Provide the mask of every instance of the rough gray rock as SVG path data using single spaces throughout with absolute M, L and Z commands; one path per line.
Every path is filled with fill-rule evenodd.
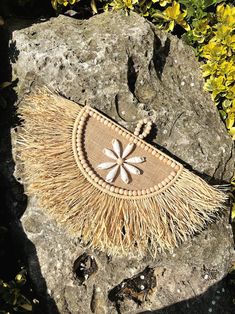
M 197 170 L 219 179 L 227 180 L 231 178 L 234 164 L 232 143 L 228 136 L 208 93 L 203 92 L 203 79 L 192 49 L 177 38 L 155 30 L 152 25 L 134 14 L 129 17 L 119 14 L 103 14 L 86 21 L 78 21 L 67 17 L 61 16 L 44 23 L 36 24 L 31 27 L 18 31 L 13 32 L 12 40 L 20 52 L 17 61 L 13 66 L 13 73 L 15 78 L 19 78 L 21 85 L 29 73 L 38 75 L 44 79 L 45 83 L 70 99 L 82 104 L 86 103 L 94 106 L 112 116 L 120 123 L 126 125 L 124 121 L 134 121 L 143 115 L 152 114 L 155 118 L 157 129 L 157 134 L 155 141 L 170 151 Z
M 85 21 L 79 21 L 63 16 L 20 30 L 12 31 L 12 41 L 19 53 L 16 62 L 12 64 L 14 78 L 19 78 L 18 91 L 20 98 L 24 90 L 40 77 L 51 88 L 56 90 L 66 97 L 82 104 L 87 103 L 104 112 L 129 129 L 133 130 L 136 120 L 151 114 L 156 122 L 156 133 L 149 140 L 158 144 L 199 172 L 218 180 L 230 181 L 234 168 L 234 156 L 233 145 L 208 94 L 203 91 L 203 81 L 198 64 L 191 49 L 180 40 L 168 34 L 155 30 L 153 26 L 135 13 L 127 17 L 122 14 L 102 14 Z M 231 263 L 233 254 L 232 235 L 227 216 L 210 226 L 202 233 L 175 250 L 173 254 L 160 255 L 154 260 L 147 256 L 142 259 L 135 258 L 109 257 L 99 252 L 87 252 L 93 255 L 98 265 L 98 270 L 81 285 L 72 271 L 74 261 L 86 251 L 80 240 L 72 239 L 36 206 L 33 198 L 22 218 L 23 229 L 31 243 L 24 241 L 26 254 L 29 258 L 29 267 L 32 280 L 37 290 L 42 294 L 45 287 L 39 277 L 43 277 L 48 289 L 48 293 L 54 300 L 59 313 L 142 313 L 159 309 L 190 298 L 196 298 L 218 282 L 225 276 Z M 147 293 L 140 296 L 131 290 L 129 299 L 119 285 L 125 279 L 130 278 L 144 270 L 148 264 L 153 268 L 157 286 Z M 219 288 L 213 288 L 202 305 L 206 314 L 214 297 L 217 303 L 213 307 L 213 313 L 220 313 L 221 303 L 224 312 L 230 313 L 224 304 L 224 298 L 218 299 L 216 294 Z M 187 303 L 185 313 L 205 313 Z M 120 293 L 110 297 L 109 291 L 116 287 Z M 48 302 L 48 313 L 57 313 Z M 33 254 L 32 243 L 37 250 Z

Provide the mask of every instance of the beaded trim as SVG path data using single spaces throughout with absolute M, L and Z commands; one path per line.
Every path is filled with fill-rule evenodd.
M 143 119 L 138 122 L 134 132 L 134 135 L 137 136 L 141 139 L 145 138 L 150 132 L 152 127 L 152 121 L 147 119 L 146 117 L 145 119 Z M 144 129 L 142 134 L 140 134 L 140 132 L 141 128 L 145 125 L 146 125 Z
M 104 192 L 120 198 L 144 198 L 158 194 L 168 188 L 173 182 L 177 180 L 183 169 L 183 166 L 179 163 L 175 161 L 165 154 L 159 151 L 147 143 L 137 136 L 133 134 L 101 114 L 96 110 L 90 107 L 85 106 L 78 115 L 75 121 L 73 130 L 72 143 L 74 155 L 76 161 L 79 168 L 85 177 L 96 187 Z M 86 122 L 89 117 L 92 117 L 107 127 L 112 129 L 120 135 L 126 138 L 130 143 L 134 143 L 141 148 L 154 156 L 163 162 L 172 167 L 172 171 L 169 176 L 160 183 L 148 189 L 136 190 L 130 190 L 116 187 L 111 184 L 109 184 L 90 168 L 83 151 L 83 132 Z

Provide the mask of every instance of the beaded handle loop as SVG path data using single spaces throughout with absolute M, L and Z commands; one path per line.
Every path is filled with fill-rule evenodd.
M 146 118 L 144 119 L 142 119 L 138 122 L 134 132 L 134 135 L 138 136 L 141 139 L 145 138 L 150 132 L 152 127 L 152 121 Z M 140 133 L 142 127 L 144 127 L 142 133 Z M 145 128 L 144 126 L 145 124 Z

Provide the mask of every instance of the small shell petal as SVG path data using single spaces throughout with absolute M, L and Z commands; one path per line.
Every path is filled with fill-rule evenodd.
M 124 163 L 124 165 L 125 169 L 131 173 L 136 175 L 140 175 L 140 170 L 134 166 L 129 164 Z
M 124 150 L 122 156 L 122 158 L 126 158 L 131 152 L 133 149 L 135 144 L 133 143 L 129 143 Z
M 115 139 L 112 141 L 113 149 L 114 153 L 115 152 L 118 157 L 121 157 L 121 146 L 119 141 Z
M 114 162 L 105 162 L 100 164 L 96 167 L 99 169 L 103 169 L 104 170 L 108 169 L 112 167 L 117 163 Z
M 105 181 L 109 183 L 113 182 L 114 179 L 117 173 L 119 166 L 117 165 L 111 169 L 107 175 Z
M 125 168 L 121 166 L 120 169 L 120 175 L 123 182 L 127 184 L 129 183 L 129 178 L 127 173 L 125 169 L 123 169 Z
M 112 150 L 105 148 L 103 151 L 104 154 L 108 157 L 115 160 L 117 159 L 117 157 Z
M 135 163 L 133 164 L 137 163 L 141 163 L 145 161 L 145 157 L 132 157 L 130 158 L 125 160 L 125 162 L 130 163 Z

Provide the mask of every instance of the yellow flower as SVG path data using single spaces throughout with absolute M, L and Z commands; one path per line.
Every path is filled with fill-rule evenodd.
M 229 112 L 226 120 L 226 126 L 228 130 L 229 128 L 229 130 L 234 126 L 235 120 L 235 114 L 233 112 Z
M 152 0 L 153 3 L 158 3 L 161 5 L 159 6 L 165 7 L 167 4 L 172 3 L 172 0 Z
M 57 10 L 57 0 L 51 0 L 52 7 L 56 10 Z
M 172 31 L 174 28 L 175 24 L 177 24 L 181 26 L 186 30 L 190 30 L 190 27 L 184 19 L 186 17 L 187 13 L 187 11 L 185 10 L 181 11 L 180 8 L 180 4 L 175 1 L 174 1 L 171 6 L 167 8 L 163 11 L 163 15 L 166 20 L 170 21 L 168 28 L 168 30 Z
M 235 127 L 232 127 L 228 132 L 232 137 L 233 140 L 235 140 Z
M 216 41 L 220 40 L 218 41 L 225 41 L 223 40 L 227 37 L 226 36 L 230 35 L 233 29 L 233 28 L 225 24 L 218 24 L 216 28 L 214 40 Z
M 217 13 L 217 19 L 220 23 L 230 25 L 232 29 L 234 26 L 235 28 L 235 7 L 229 5 L 221 4 L 217 6 L 216 15 Z
M 203 57 L 209 60 L 216 61 L 220 60 L 221 59 L 226 55 L 227 51 L 226 47 L 222 45 L 219 43 L 215 42 L 212 40 L 210 40 L 208 44 L 202 47 L 200 56 Z
M 226 112 L 227 113 L 228 113 L 230 108 L 232 104 L 232 102 L 230 100 L 226 99 L 222 102 L 222 106 L 223 108 Z
M 206 76 L 215 75 L 213 74 L 217 73 L 218 67 L 219 66 L 218 62 L 210 61 L 208 61 L 208 62 L 204 64 L 201 66 L 202 72 L 203 77 L 208 77 Z
M 223 41 L 223 44 L 227 46 L 227 47 L 233 51 L 235 51 L 235 34 L 231 35 L 233 34 L 226 36 Z M 232 52 L 229 54 L 232 55 Z
M 210 25 L 208 24 L 208 20 L 207 18 L 203 18 L 205 19 L 198 20 L 193 23 L 192 34 L 195 40 L 196 38 L 197 42 L 202 43 L 204 42 L 206 36 L 207 36 L 211 29 Z
M 168 4 L 172 3 L 172 0 L 160 0 L 159 2 L 160 6 L 164 7 Z
M 80 0 L 51 0 L 51 3 L 54 9 L 56 10 L 57 8 L 57 4 L 61 5 L 66 6 L 69 4 L 72 5 L 79 1 Z
M 111 2 L 110 5 L 111 6 L 113 7 L 113 10 L 118 10 L 123 9 L 128 10 L 132 10 L 134 9 L 134 5 L 137 4 L 138 4 L 138 0 L 115 0 Z
M 235 83 L 234 85 L 229 87 L 229 89 L 228 89 L 226 94 L 226 98 L 233 100 L 235 100 Z
M 217 77 L 211 76 L 210 76 L 209 80 L 208 78 L 204 86 L 204 89 L 207 91 L 212 92 L 212 99 L 215 100 L 216 96 L 217 96 L 222 93 L 224 93 L 227 89 L 227 87 L 225 85 L 225 78 L 222 76 Z
M 222 63 L 218 65 L 218 67 L 217 74 L 225 77 L 225 84 L 228 86 L 234 82 L 235 82 L 235 64 L 231 61 L 223 61 Z
M 232 204 L 231 214 L 231 218 L 232 222 L 234 221 L 235 217 L 235 203 Z M 231 269 L 231 272 L 235 270 L 235 264 L 234 264 Z M 233 184 L 234 186 L 234 182 L 230 182 Z
M 233 99 L 231 109 L 230 107 L 230 112 L 234 112 L 235 114 L 235 99 Z

